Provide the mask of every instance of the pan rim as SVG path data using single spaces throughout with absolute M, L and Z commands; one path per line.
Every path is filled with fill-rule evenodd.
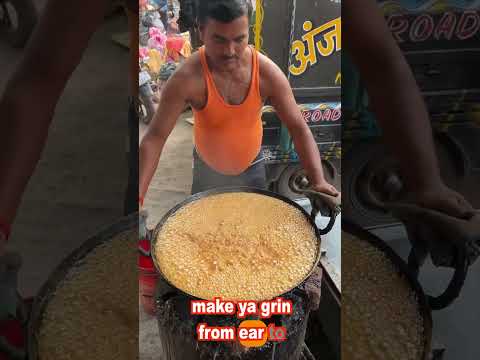
M 431 351 L 433 328 L 432 311 L 430 307 L 425 293 L 417 278 L 416 278 L 403 260 L 391 247 L 378 237 L 370 232 L 362 228 L 358 225 L 347 218 L 342 218 L 342 232 L 345 232 L 357 238 L 361 241 L 366 241 L 384 254 L 390 261 L 399 274 L 405 278 L 415 293 L 419 312 L 423 320 L 424 348 L 421 360 L 429 360 Z
M 96 248 L 103 245 L 116 236 L 130 231 L 138 227 L 139 219 L 139 212 L 134 213 L 123 217 L 116 222 L 106 226 L 97 233 L 89 238 L 81 244 L 61 261 L 50 274 L 47 280 L 41 287 L 34 299 L 27 326 L 27 344 L 28 360 L 39 360 L 38 345 L 38 331 L 41 327 L 46 307 L 58 287 L 77 263 L 81 261 Z
M 187 205 L 194 202 L 205 198 L 211 196 L 230 193 L 253 193 L 275 198 L 295 207 L 304 215 L 309 223 L 313 228 L 315 233 L 315 237 L 317 241 L 315 259 L 309 271 L 302 279 L 289 289 L 272 298 L 277 298 L 290 292 L 305 282 L 313 273 L 320 262 L 321 256 L 321 237 L 318 229 L 315 223 L 303 207 L 292 200 L 281 195 L 268 190 L 247 186 L 228 186 L 226 187 L 220 187 L 207 190 L 191 195 L 175 206 L 166 213 L 157 224 L 152 234 L 151 245 L 151 255 L 155 267 L 162 279 L 181 294 L 191 299 L 198 300 L 208 300 L 189 293 L 172 284 L 162 271 L 156 253 L 156 248 L 158 236 L 163 226 L 168 220 L 171 217 L 181 209 Z M 270 299 L 265 299 L 261 301 L 272 300 Z

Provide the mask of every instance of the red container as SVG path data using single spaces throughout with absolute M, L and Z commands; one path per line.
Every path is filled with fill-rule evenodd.
M 146 313 L 151 315 L 155 315 L 155 286 L 158 279 L 158 274 L 154 273 L 143 273 L 141 270 L 139 273 L 139 282 L 140 302 L 143 308 Z
M 144 310 L 147 314 L 154 315 L 155 313 L 155 290 L 159 275 L 156 270 L 150 255 L 150 242 L 147 240 L 141 240 L 139 243 L 139 250 L 140 252 L 138 260 L 139 280 L 139 290 L 140 302 Z

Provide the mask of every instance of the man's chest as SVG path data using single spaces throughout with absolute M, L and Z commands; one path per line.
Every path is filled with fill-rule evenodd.
M 253 87 L 251 69 L 237 70 L 234 74 L 227 75 L 217 74 L 212 72 L 213 86 L 212 92 L 216 90 L 221 99 L 227 104 L 232 105 L 238 105 L 243 103 L 249 95 L 249 91 L 252 85 Z
M 207 80 L 203 75 L 199 75 L 195 82 L 195 84 L 192 88 L 191 105 L 198 110 L 204 108 L 207 104 L 209 96 L 215 96 L 228 105 L 239 105 L 243 103 L 251 93 L 258 91 L 255 87 L 259 88 L 262 101 L 265 102 L 267 97 L 264 84 L 265 80 L 260 76 L 258 76 L 257 84 L 253 82 L 251 71 L 250 72 L 246 71 L 243 76 L 235 77 L 228 77 L 217 75 L 211 72 L 211 77 L 214 83 L 209 86 Z

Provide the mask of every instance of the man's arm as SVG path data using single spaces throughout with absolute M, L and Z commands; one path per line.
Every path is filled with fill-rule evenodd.
M 179 68 L 169 79 L 162 90 L 158 109 L 151 122 L 144 137 L 141 142 L 139 153 L 139 199 L 143 199 L 147 191 L 152 178 L 158 165 L 159 159 L 167 139 L 174 127 L 177 120 L 185 108 L 188 101 L 188 83 L 189 77 L 184 68 Z
M 57 102 L 70 76 L 78 64 L 91 36 L 102 21 L 107 8 L 108 0 L 76 0 L 72 1 L 49 0 L 20 62 L 8 83 L 0 102 L 0 145 L 2 149 L 0 153 L 0 219 L 5 222 L 12 223 L 23 193 L 41 155 L 48 133 L 48 129 L 52 119 Z
M 261 78 L 268 80 L 261 86 L 263 91 L 270 101 L 280 119 L 288 129 L 294 143 L 296 152 L 298 153 L 301 163 L 307 174 L 310 183 L 313 189 L 325 193 L 335 196 L 338 195 L 338 191 L 330 184 L 325 180 L 322 167 L 320 154 L 316 143 L 310 130 L 303 118 L 300 110 L 296 102 L 288 80 L 279 67 L 268 58 L 261 56 Z
M 439 169 L 434 150 L 432 133 L 427 112 L 422 98 L 412 73 L 401 51 L 395 42 L 375 1 L 371 0 L 364 1 L 352 0 L 347 0 L 342 13 L 345 42 L 347 49 L 359 71 L 367 89 L 373 110 L 382 129 L 386 140 L 392 146 L 395 153 L 401 156 L 405 181 L 409 187 L 420 186 L 424 187 L 430 186 L 429 182 L 433 180 L 439 180 Z
M 342 15 L 343 21 L 342 26 L 347 50 L 358 68 L 362 79 L 367 89 L 373 110 L 382 129 L 385 140 L 392 149 L 400 163 L 402 174 L 407 190 L 413 193 L 418 203 L 457 216 L 464 216 L 472 207 L 458 194 L 447 188 L 442 181 L 436 156 L 429 116 L 417 85 L 409 66 L 400 49 L 394 40 L 378 7 L 374 0 L 345 0 Z

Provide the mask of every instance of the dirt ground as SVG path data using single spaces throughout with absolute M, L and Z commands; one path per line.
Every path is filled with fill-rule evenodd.
M 149 228 L 153 228 L 165 213 L 175 205 L 190 195 L 192 180 L 192 162 L 193 140 L 192 125 L 184 120 L 193 117 L 191 112 L 187 110 L 179 119 L 174 129 L 168 139 L 161 156 L 159 164 L 146 196 L 144 206 L 147 210 L 149 214 L 147 224 Z M 146 130 L 145 126 L 141 124 L 140 131 L 140 138 L 142 138 Z
M 163 215 L 174 206 L 189 196 L 191 188 L 192 178 L 192 152 L 193 148 L 192 135 L 192 126 L 184 120 L 192 116 L 191 112 L 187 112 L 182 115 L 168 139 L 164 149 L 157 169 L 146 196 L 144 206 L 147 210 L 149 214 L 147 221 L 147 226 L 152 229 Z M 160 356 L 161 352 L 157 322 L 155 318 L 145 313 L 140 306 L 139 317 L 139 350 L 140 360 L 162 360 Z M 140 128 L 140 138 L 145 133 L 146 127 L 142 125 Z

